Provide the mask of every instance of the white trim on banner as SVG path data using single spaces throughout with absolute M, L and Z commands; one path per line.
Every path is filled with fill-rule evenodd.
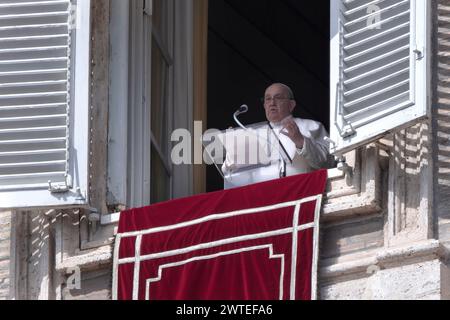
M 273 247 L 272 243 L 267 245 L 263 245 L 244 248 L 223 252 L 219 252 L 211 255 L 199 256 L 190 258 L 185 260 L 167 264 L 159 266 L 158 271 L 158 277 L 152 278 L 146 280 L 146 300 L 150 300 L 150 284 L 153 282 L 159 282 L 162 278 L 162 271 L 166 268 L 175 267 L 197 261 L 214 259 L 220 257 L 252 251 L 264 249 L 269 249 L 269 259 L 274 259 L 276 258 L 281 259 L 280 279 L 279 288 L 280 289 L 279 298 L 281 301 L 283 298 L 283 289 L 284 269 L 285 261 L 284 254 L 273 254 Z

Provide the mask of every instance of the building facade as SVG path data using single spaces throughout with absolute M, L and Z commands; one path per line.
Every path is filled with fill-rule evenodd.
M 27 7 L 18 1 L 0 5 L 0 15 L 21 16 L 0 19 L 0 45 L 0 94 L 0 146 L 0 240 L 0 299 L 111 299 L 112 277 L 112 253 L 119 210 L 143 206 L 166 199 L 192 195 L 206 190 L 206 173 L 203 165 L 173 165 L 170 161 L 170 133 L 181 127 L 192 133 L 206 129 L 207 95 L 208 0 L 98 0 L 54 1 L 48 7 L 44 4 Z M 319 274 L 319 299 L 446 299 L 450 297 L 449 247 L 450 243 L 449 183 L 450 63 L 450 0 L 398 0 L 380 1 L 381 20 L 374 19 L 371 26 L 363 24 L 373 13 L 360 14 L 358 10 L 367 9 L 369 2 L 361 0 L 349 5 L 337 0 L 331 7 L 331 60 L 330 129 L 335 151 L 341 158 L 337 168 L 330 169 L 326 194 L 322 208 Z M 356 52 L 350 38 L 368 30 L 385 40 Z M 379 71 L 386 73 L 365 83 L 362 79 Z M 377 23 L 389 25 L 393 33 L 377 28 Z M 46 31 L 38 33 L 32 26 L 43 23 Z M 32 41 L 42 42 L 21 44 L 23 33 Z M 44 145 L 38 149 L 30 139 L 37 139 Z M 38 20 L 46 14 L 55 17 L 45 22 Z M 202 121 L 204 126 L 196 129 L 194 121 Z M 381 93 L 386 101 L 374 99 Z M 406 62 L 395 69 L 397 60 Z M 67 27 L 67 20 L 74 21 L 72 27 Z M 377 55 L 363 58 L 368 52 Z M 357 73 L 362 64 L 364 74 Z M 42 79 L 42 74 L 55 76 Z M 384 128 L 384 123 L 395 124 Z

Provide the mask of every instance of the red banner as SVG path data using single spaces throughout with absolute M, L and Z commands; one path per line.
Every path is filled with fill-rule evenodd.
M 114 252 L 113 281 L 113 298 L 121 300 L 141 299 L 158 300 L 263 300 L 294 299 L 305 300 L 314 299 L 316 295 L 316 283 L 318 232 L 321 199 L 326 183 L 326 169 L 312 173 L 289 177 L 244 187 L 175 200 L 146 207 L 122 212 Z

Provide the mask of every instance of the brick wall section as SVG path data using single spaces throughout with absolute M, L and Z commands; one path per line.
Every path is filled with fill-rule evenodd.
M 5 300 L 9 299 L 10 293 L 10 253 L 11 217 L 11 213 L 7 212 L 0 212 L 0 300 Z

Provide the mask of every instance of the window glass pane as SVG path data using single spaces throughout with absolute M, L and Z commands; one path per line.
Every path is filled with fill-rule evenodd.
M 168 113 L 167 98 L 168 66 L 163 58 L 161 51 L 154 40 L 152 40 L 152 60 L 151 64 L 152 68 L 151 83 L 151 130 L 164 156 L 167 156 L 168 142 Z
M 151 153 L 151 202 L 152 204 L 168 200 L 170 199 L 170 178 L 156 149 L 152 144 Z

